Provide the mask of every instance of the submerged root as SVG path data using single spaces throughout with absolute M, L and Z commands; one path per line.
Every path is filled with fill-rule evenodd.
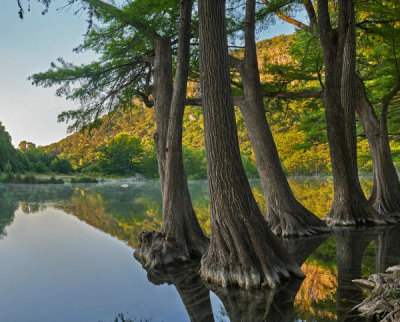
M 392 217 L 393 220 L 399 221 L 400 219 L 400 201 L 396 199 L 397 200 L 387 200 L 382 196 L 380 197 L 370 198 L 369 201 L 372 207 L 380 213 L 388 216 Z
M 394 224 L 398 221 L 391 215 L 383 214 L 372 208 L 367 201 L 361 203 L 348 206 L 344 204 L 334 203 L 331 210 L 329 214 L 322 218 L 328 225 L 333 226 L 355 226 L 378 225 Z
M 139 236 L 139 244 L 134 253 L 134 257 L 145 267 L 155 268 L 170 265 L 180 262 L 190 261 L 190 255 L 187 249 L 183 248 L 181 244 L 174 238 L 167 238 L 162 232 L 148 231 L 143 231 Z
M 329 227 L 321 220 L 305 208 L 291 212 L 285 211 L 277 211 L 270 209 L 268 210 L 267 219 L 268 224 L 273 233 L 277 236 L 288 237 L 298 237 L 309 236 L 318 234 L 322 234 L 330 231 L 330 227 Z
M 388 268 L 386 274 L 382 273 L 373 274 L 366 280 L 354 280 L 353 282 L 361 288 L 372 293 L 360 304 L 354 307 L 354 310 L 360 312 L 360 316 L 364 317 L 370 320 L 389 322 L 394 321 L 400 321 L 400 266 L 399 265 Z
M 205 256 L 207 257 L 202 257 L 200 274 L 203 279 L 210 283 L 214 283 L 223 287 L 236 286 L 247 289 L 270 288 L 275 288 L 283 282 L 293 278 L 304 278 L 304 274 L 296 263 L 293 263 L 296 265 L 284 265 L 276 263 L 275 265 L 271 265 L 271 269 L 268 270 L 258 269 L 249 263 L 244 264 L 221 262 L 218 259 Z

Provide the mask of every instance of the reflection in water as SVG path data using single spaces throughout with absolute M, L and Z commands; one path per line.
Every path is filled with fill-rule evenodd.
M 200 266 L 195 263 L 187 263 L 187 264 L 176 266 L 177 267 L 172 266 L 162 269 L 156 269 L 144 268 L 147 272 L 147 277 L 150 282 L 156 285 L 160 285 L 166 283 L 172 285 L 174 285 L 180 296 L 191 321 L 199 321 L 201 322 L 214 321 L 210 298 L 210 293 L 203 283 L 199 275 Z
M 362 301 L 362 291 L 351 280 L 361 278 L 362 274 L 362 261 L 364 252 L 368 245 L 373 239 L 374 234 L 377 231 L 364 229 L 360 230 L 355 228 L 346 228 L 334 228 L 332 233 L 336 243 L 337 258 L 338 276 L 337 309 L 338 320 L 343 321 L 361 321 L 363 320 L 351 313 L 352 308 Z
M 388 229 L 382 229 L 382 232 L 375 237 L 375 249 L 376 257 L 375 272 L 385 272 L 388 267 L 393 266 L 399 264 L 400 256 L 400 226 L 394 226 L 392 227 L 388 227 Z
M 10 225 L 11 225 L 14 220 L 14 214 L 18 206 L 14 203 L 12 198 L 6 193 L 6 188 L 2 186 L 0 186 L 0 239 L 7 234 L 5 228 Z
M 350 312 L 351 308 L 361 300 L 362 294 L 351 282 L 352 279 L 364 277 L 376 271 L 384 271 L 387 267 L 400 263 L 400 227 L 388 227 L 361 229 L 335 228 L 330 237 L 322 236 L 282 240 L 288 250 L 302 267 L 307 277 L 304 281 L 292 281 L 279 289 L 248 292 L 244 291 L 218 288 L 212 285 L 204 285 L 198 276 L 196 266 L 187 266 L 178 270 L 158 271 L 148 272 L 148 279 L 155 284 L 174 284 L 191 319 L 195 321 L 209 321 L 214 319 L 210 301 L 210 289 L 219 297 L 224 307 L 216 318 L 235 321 L 264 320 L 268 321 L 323 320 L 339 320 L 346 321 L 354 319 Z M 39 211 L 50 205 L 73 215 L 90 225 L 125 242 L 135 248 L 138 234 L 144 230 L 159 230 L 161 226 L 161 193 L 157 182 L 131 184 L 127 189 L 121 188 L 119 184 L 47 186 L 18 186 L 0 185 L 0 240 L 14 220 L 14 214 L 19 205 L 22 211 L 29 214 Z M 291 179 L 290 183 L 297 197 L 309 208 L 321 216 L 328 212 L 332 201 L 332 183 L 328 180 L 304 179 Z M 190 187 L 194 206 L 204 231 L 209 233 L 209 206 L 207 186 L 205 182 L 191 182 Z M 261 206 L 264 202 L 259 182 L 253 180 L 252 185 L 255 196 Z M 366 180 L 363 184 L 365 189 L 369 189 L 370 183 Z

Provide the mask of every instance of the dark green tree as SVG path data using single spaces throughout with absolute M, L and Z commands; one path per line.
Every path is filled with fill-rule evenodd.
M 118 135 L 100 150 L 100 157 L 98 165 L 101 171 L 108 174 L 128 174 L 133 175 L 138 170 L 143 151 L 140 140 L 138 138 L 122 133 Z

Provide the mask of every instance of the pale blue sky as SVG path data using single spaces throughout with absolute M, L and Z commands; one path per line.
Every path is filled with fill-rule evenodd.
M 57 122 L 57 115 L 62 111 L 77 108 L 78 104 L 55 96 L 55 88 L 42 89 L 31 85 L 27 78 L 34 73 L 47 70 L 51 62 L 62 56 L 68 62 L 80 63 L 90 61 L 95 56 L 72 53 L 72 49 L 81 43 L 83 35 L 87 30 L 86 16 L 82 14 L 77 16 L 71 11 L 65 11 L 57 12 L 54 5 L 46 16 L 41 14 L 42 7 L 31 0 L 31 11 L 26 13 L 24 20 L 19 20 L 18 15 L 17 0 L 0 0 L 0 120 L 12 137 L 14 146 L 17 146 L 20 141 L 27 140 L 39 145 L 46 145 L 58 141 L 66 136 L 66 124 Z M 268 38 L 274 35 L 293 33 L 293 27 L 285 23 L 277 22 L 262 38 Z

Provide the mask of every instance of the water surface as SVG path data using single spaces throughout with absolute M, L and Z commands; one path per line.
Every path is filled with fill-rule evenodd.
M 382 271 L 388 266 L 400 263 L 400 227 L 395 226 L 363 229 L 335 229 L 332 234 L 320 237 L 283 240 L 286 246 L 300 264 L 307 277 L 302 281 L 293 281 L 274 291 L 245 292 L 236 290 L 226 290 L 202 283 L 197 274 L 198 267 L 189 265 L 177 270 L 146 272 L 132 255 L 139 233 L 144 230 L 159 230 L 161 226 L 161 193 L 157 182 L 130 183 L 128 189 L 116 184 L 44 185 L 0 185 L 0 255 L 3 259 L 0 268 L 0 321 L 113 321 L 119 319 L 162 321 L 214 320 L 219 321 L 239 320 L 296 321 L 300 320 L 317 321 L 347 320 L 352 318 L 351 307 L 362 300 L 361 291 L 351 283 L 351 279 L 365 277 L 376 271 Z M 333 191 L 331 180 L 297 178 L 290 181 L 297 198 L 317 215 L 322 216 L 329 211 Z M 209 205 L 206 181 L 190 182 L 193 204 L 205 233 L 209 234 Z M 252 181 L 253 191 L 260 206 L 265 209 L 259 181 Z M 367 191 L 372 186 L 369 180 L 363 180 L 363 186 Z

